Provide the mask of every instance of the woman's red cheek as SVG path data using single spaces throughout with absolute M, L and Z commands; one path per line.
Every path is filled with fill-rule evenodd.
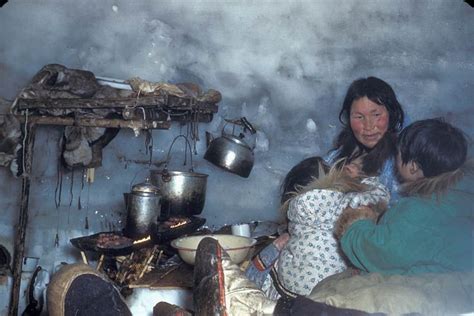
M 383 115 L 385 116 L 380 117 L 377 122 L 377 123 L 379 127 L 388 128 L 388 122 L 389 120 L 387 115 Z
M 357 130 L 357 132 L 362 130 L 363 126 L 363 124 L 361 122 L 357 121 L 352 121 L 351 123 L 351 127 L 354 132 L 356 132 Z

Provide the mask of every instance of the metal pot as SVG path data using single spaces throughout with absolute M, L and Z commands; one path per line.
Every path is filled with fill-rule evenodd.
M 192 157 L 191 146 L 187 138 L 183 135 L 178 135 L 173 141 L 169 149 L 167 161 L 168 163 L 171 149 L 175 141 L 180 137 L 184 137 L 190 153 L 191 167 L 189 172 L 183 171 L 169 171 L 166 164 L 163 170 L 150 170 L 151 182 L 159 187 L 162 196 L 161 203 L 161 219 L 166 219 L 172 216 L 179 216 L 177 215 L 190 216 L 200 214 L 204 208 L 208 174 L 194 172 L 192 165 Z
M 253 167 L 254 161 L 254 154 L 252 148 L 243 140 L 243 136 L 239 137 L 224 132 L 225 124 L 222 130 L 222 136 L 213 140 L 210 144 L 204 156 L 204 158 L 215 165 L 240 176 L 246 178 L 248 177 Z M 236 124 L 241 124 L 253 134 L 256 132 L 252 125 L 244 117 L 240 119 L 240 123 L 233 123 Z
M 161 209 L 160 198 L 160 192 L 158 187 L 148 182 L 133 185 L 131 193 L 124 193 L 125 204 L 127 211 L 127 220 L 124 234 L 128 237 L 135 239 L 144 237 L 150 235 L 151 229 L 151 225 L 156 222 L 160 214 Z

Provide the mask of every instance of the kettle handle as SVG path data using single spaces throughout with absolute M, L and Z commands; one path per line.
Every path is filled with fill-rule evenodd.
M 253 126 L 247 119 L 246 117 L 241 117 L 240 119 L 236 119 L 232 120 L 228 119 L 225 119 L 225 123 L 222 129 L 222 135 L 226 134 L 225 132 L 225 128 L 228 123 L 229 123 L 233 124 L 232 133 L 233 136 L 235 132 L 235 126 L 238 125 L 242 127 L 244 132 L 249 131 L 252 135 L 256 133 L 257 131 Z M 244 137 L 242 133 L 240 137 L 240 139 Z
M 239 120 L 241 121 L 243 126 L 244 126 L 244 130 L 248 130 L 252 135 L 256 133 L 257 131 L 253 126 L 247 119 L 246 117 L 243 117 Z
M 181 134 L 181 135 L 176 136 L 172 142 L 168 152 L 166 161 L 163 172 L 166 173 L 167 173 L 167 167 L 170 160 L 170 156 L 171 150 L 174 144 L 178 138 L 183 137 L 185 140 L 186 141 L 185 146 L 185 156 L 184 165 L 188 164 L 187 163 L 186 153 L 186 149 L 190 149 L 189 150 L 191 165 L 190 172 L 194 172 L 193 166 L 192 153 L 191 145 L 187 137 L 186 136 Z

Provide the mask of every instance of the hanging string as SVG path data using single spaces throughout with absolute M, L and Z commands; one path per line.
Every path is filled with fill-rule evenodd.
M 81 197 L 84 186 L 84 180 L 86 176 L 85 174 L 86 172 L 86 168 L 84 167 L 82 168 L 81 181 L 81 186 L 78 199 L 78 210 L 82 210 Z
M 88 183 L 87 189 L 86 206 L 86 210 L 85 225 L 85 229 L 88 230 L 89 228 L 88 216 L 89 212 L 90 193 L 90 187 L 91 183 L 89 181 Z
M 152 131 L 148 130 L 146 130 L 145 149 L 147 155 L 148 153 L 149 157 L 149 166 L 150 168 L 152 164 L 153 154 L 153 143 L 154 143 Z
M 55 205 L 57 210 L 59 208 L 61 204 L 62 186 L 63 176 L 62 172 L 61 163 L 62 162 L 58 161 L 57 166 L 57 179 L 55 191 Z
M 199 140 L 199 131 L 198 126 L 199 122 L 198 117 L 198 111 L 195 111 L 194 114 L 194 118 L 193 122 L 194 126 L 193 132 L 194 148 L 194 154 L 197 155 L 197 143 Z
M 25 114 L 24 134 L 24 136 L 22 142 L 22 166 L 23 172 L 22 172 L 24 175 L 26 168 L 25 162 L 26 148 L 26 142 L 28 135 L 28 127 L 27 129 L 28 123 L 28 109 L 26 109 Z
M 74 178 L 74 169 L 72 169 L 71 173 L 70 190 L 69 189 L 70 197 L 70 201 L 69 206 L 72 206 L 73 198 L 73 194 Z

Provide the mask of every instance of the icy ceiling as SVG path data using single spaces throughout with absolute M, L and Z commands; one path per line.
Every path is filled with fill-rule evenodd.
M 238 115 L 243 105 L 247 115 L 253 117 L 264 111 L 266 117 L 260 124 L 272 126 L 280 139 L 307 133 L 307 119 L 311 117 L 320 133 L 330 129 L 329 136 L 333 135 L 332 126 L 337 124 L 336 113 L 346 88 L 351 81 L 360 76 L 377 75 L 391 83 L 413 117 L 423 116 L 430 107 L 436 112 L 464 112 L 465 118 L 473 96 L 474 9 L 462 1 L 323 1 L 178 1 L 80 1 L 9 1 L 0 11 L 0 38 L 2 42 L 0 68 L 0 96 L 12 98 L 20 87 L 45 63 L 60 63 L 72 68 L 89 69 L 97 75 L 126 79 L 135 75 L 153 81 L 193 81 L 223 93 L 222 114 Z

